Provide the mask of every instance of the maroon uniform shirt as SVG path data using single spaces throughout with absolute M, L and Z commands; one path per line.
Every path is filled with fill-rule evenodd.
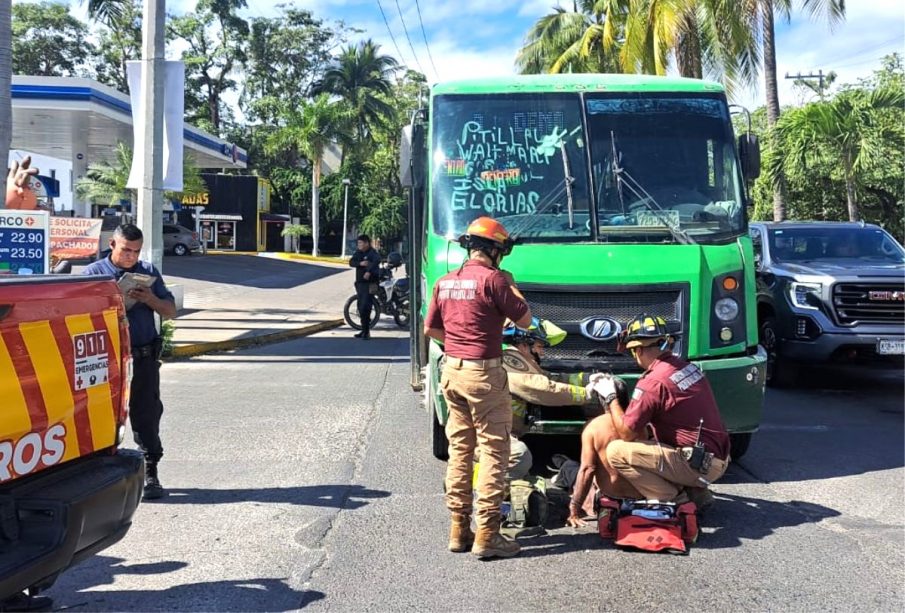
M 675 447 L 691 446 L 696 442 L 698 426 L 703 418 L 701 439 L 708 452 L 714 453 L 717 458 L 725 460 L 729 453 L 729 437 L 721 418 L 711 387 L 698 367 L 676 356 L 666 355 L 657 359 L 638 381 L 624 416 L 624 424 L 636 433 L 641 435 L 646 425 L 651 424 L 658 442 Z
M 502 331 L 506 318 L 517 321 L 528 313 L 528 305 L 514 294 L 505 276 L 498 270 L 475 260 L 469 260 L 461 268 L 442 277 L 437 281 L 425 321 L 426 327 L 445 330 L 445 353 L 452 357 L 477 360 L 502 357 Z

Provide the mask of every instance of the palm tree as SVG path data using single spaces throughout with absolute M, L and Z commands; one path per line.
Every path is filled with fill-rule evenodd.
M 757 77 L 759 64 L 757 46 L 745 14 L 728 0 L 574 0 L 572 12 L 556 7 L 553 13 L 541 18 L 527 34 L 525 44 L 517 55 L 516 64 L 523 73 L 558 72 L 608 72 L 641 73 L 665 75 L 673 57 L 681 75 L 698 78 L 709 76 L 719 78 L 730 90 L 738 85 L 752 84 Z
M 772 130 L 779 119 L 780 113 L 776 67 L 775 32 L 775 16 L 789 22 L 794 0 L 742 0 L 738 5 L 747 15 L 750 21 L 760 33 L 763 59 L 768 127 Z M 845 19 L 845 0 L 800 0 L 800 7 L 812 17 L 826 17 L 831 27 Z M 781 176 L 774 185 L 774 221 L 782 221 L 785 217 L 785 183 Z
M 321 178 L 321 168 L 325 150 L 331 143 L 347 138 L 346 127 L 349 121 L 349 112 L 343 104 L 331 102 L 327 93 L 321 93 L 314 100 L 300 107 L 284 108 L 280 114 L 284 118 L 285 124 L 278 128 L 269 136 L 265 149 L 274 154 L 288 150 L 300 151 L 311 162 L 312 182 L 312 208 L 311 213 L 313 237 L 312 255 L 318 256 L 319 220 L 319 194 Z
M 882 110 L 896 108 L 901 109 L 905 101 L 903 90 L 897 87 L 883 87 L 868 92 L 863 90 L 846 90 L 836 95 L 832 100 L 816 102 L 787 111 L 777 122 L 775 132 L 778 144 L 786 152 L 786 156 L 778 156 L 769 171 L 774 184 L 783 177 L 786 169 L 810 165 L 821 156 L 838 156 L 842 163 L 848 211 L 850 221 L 859 221 L 860 215 L 857 193 L 858 176 L 870 168 L 885 161 L 881 159 L 884 142 L 901 138 L 901 128 L 878 119 Z
M 134 197 L 134 193 L 126 187 L 132 164 L 133 152 L 127 145 L 119 141 L 115 148 L 113 161 L 92 164 L 88 167 L 85 177 L 76 183 L 76 192 L 79 197 L 90 202 L 113 205 L 118 204 L 125 194 Z M 183 192 L 165 192 L 165 199 L 178 199 L 184 195 L 198 195 L 208 190 L 193 159 L 190 155 L 184 155 L 183 160 Z
M 126 7 L 124 6 L 131 0 L 87 0 L 88 8 L 88 15 L 91 19 L 108 25 L 121 18 Z M 80 0 L 81 5 L 86 0 Z
M 11 2 L 0 2 L 0 161 L 3 167 L 7 167 L 12 133 L 11 82 L 12 69 L 11 16 Z M 6 174 L 4 170 L 3 177 L 4 183 Z
M 401 68 L 396 59 L 391 56 L 380 54 L 380 45 L 369 39 L 356 44 L 345 47 L 324 74 L 323 78 L 315 87 L 315 92 L 335 95 L 346 101 L 354 117 L 356 143 L 360 145 L 365 143 L 372 127 L 392 118 L 394 114 L 394 108 L 379 96 L 392 94 L 394 73 Z

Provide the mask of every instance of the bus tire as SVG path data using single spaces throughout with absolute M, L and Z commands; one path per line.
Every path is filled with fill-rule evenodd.
M 732 461 L 737 461 L 744 456 L 747 451 L 754 433 L 747 432 L 749 433 L 730 433 L 730 443 L 731 449 L 730 456 Z

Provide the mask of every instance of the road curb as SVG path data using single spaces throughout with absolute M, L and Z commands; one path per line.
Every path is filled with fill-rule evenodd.
M 226 351 L 242 348 L 282 342 L 311 335 L 340 327 L 345 322 L 341 319 L 336 319 L 298 328 L 254 336 L 223 341 L 199 343 L 174 347 L 164 359 L 183 358 L 192 357 L 210 353 Z

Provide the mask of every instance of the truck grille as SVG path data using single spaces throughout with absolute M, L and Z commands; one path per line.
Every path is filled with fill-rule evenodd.
M 572 288 L 554 291 L 526 286 L 519 286 L 530 304 L 533 316 L 543 319 L 548 319 L 567 332 L 569 336 L 560 344 L 546 350 L 544 364 L 554 370 L 562 368 L 603 369 L 610 368 L 618 372 L 636 371 L 637 367 L 631 354 L 618 352 L 616 340 L 594 341 L 581 334 L 580 323 L 588 317 L 610 317 L 623 325 L 642 312 L 680 322 L 685 329 L 682 287 L 671 286 L 667 289 L 656 291 L 640 291 L 636 288 L 622 288 L 606 291 L 577 291 Z M 681 337 L 676 344 L 676 353 L 683 353 Z
M 905 320 L 905 283 L 839 283 L 833 287 L 833 304 L 838 322 L 843 325 L 866 324 L 902 324 Z

